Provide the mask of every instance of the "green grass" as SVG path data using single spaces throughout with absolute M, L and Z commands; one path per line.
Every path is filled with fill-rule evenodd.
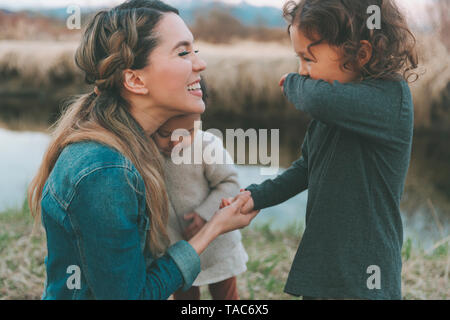
M 23 210 L 9 210 L 0 214 L 0 299 L 40 299 L 43 289 L 45 274 L 44 258 L 46 254 L 45 243 L 45 235 L 42 229 L 37 234 L 32 236 L 33 221 L 25 204 Z M 281 299 L 285 300 L 300 299 L 282 292 L 304 228 L 302 223 L 293 224 L 284 230 L 272 230 L 269 223 L 261 225 L 255 225 L 242 231 L 242 240 L 248 254 L 247 272 L 238 276 L 238 289 L 241 299 Z M 402 289 L 404 299 L 450 299 L 449 269 L 450 261 L 448 240 L 430 250 L 418 249 L 413 246 L 411 239 L 407 239 L 403 245 L 402 256 L 403 260 Z M 206 285 L 201 287 L 202 299 L 211 299 Z
M 33 220 L 30 215 L 28 208 L 25 204 L 22 210 L 10 210 L 0 213 L 0 299 L 40 299 L 42 293 L 45 275 L 44 258 L 46 254 L 45 249 L 45 236 L 42 231 L 32 236 Z

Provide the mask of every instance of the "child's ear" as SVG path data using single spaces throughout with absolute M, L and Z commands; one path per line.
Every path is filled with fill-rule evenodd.
M 358 53 L 358 58 L 359 66 L 362 67 L 367 64 L 370 60 L 372 56 L 372 45 L 366 40 L 362 40 L 361 42 L 360 40 L 361 47 Z

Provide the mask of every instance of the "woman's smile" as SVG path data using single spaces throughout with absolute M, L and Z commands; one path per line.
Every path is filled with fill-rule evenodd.
M 188 89 L 189 93 L 195 96 L 202 98 L 203 94 L 203 93 L 201 89 L 200 80 L 197 80 L 197 81 L 187 86 L 187 91 Z

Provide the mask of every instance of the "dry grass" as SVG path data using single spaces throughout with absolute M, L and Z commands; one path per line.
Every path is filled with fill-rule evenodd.
M 18 79 L 24 84 L 36 86 L 44 86 L 51 85 L 53 81 L 65 78 L 73 80 L 81 77 L 81 72 L 77 70 L 74 60 L 74 53 L 79 42 L 32 41 L 2 40 L 0 47 L 0 76 L 6 80 Z
M 289 42 L 289 38 L 287 36 L 286 28 L 270 28 L 265 26 L 263 21 L 257 26 L 245 26 L 239 19 L 234 17 L 228 10 L 217 7 L 211 10 L 197 10 L 195 22 L 191 27 L 193 33 L 198 40 L 214 43 L 229 43 L 235 40 L 252 40 L 266 42 L 272 42 L 285 43 Z
M 29 14 L 25 12 L 9 13 L 5 13 L 0 10 L 0 40 L 8 39 L 21 40 L 47 40 L 55 41 L 60 40 L 77 39 L 80 35 L 80 31 L 76 29 L 71 30 L 66 27 L 65 21 L 43 16 L 39 14 Z
M 449 245 L 450 238 L 447 237 L 425 252 L 419 252 L 409 249 L 407 241 L 404 245 L 404 251 L 402 275 L 402 286 L 405 299 L 438 300 L 446 300 L 450 299 L 450 293 L 449 270 L 450 266 Z
M 450 53 L 444 44 L 438 40 L 433 36 L 423 36 L 418 38 L 418 44 L 419 54 L 421 58 L 419 71 L 420 77 L 418 81 L 411 84 L 411 89 L 413 94 L 415 110 L 415 128 L 433 128 L 448 129 L 450 122 Z
M 21 211 L 12 211 L 0 213 L 0 299 L 8 300 L 13 299 L 41 299 L 45 276 L 44 256 L 46 255 L 45 238 L 43 232 L 31 238 L 32 222 L 28 209 L 26 209 Z M 248 271 L 238 276 L 238 288 L 241 299 L 249 299 L 253 300 L 272 299 L 282 300 L 289 299 L 299 299 L 283 292 L 284 284 L 300 240 L 303 229 L 301 225 L 294 225 L 283 231 L 272 231 L 268 224 L 243 230 L 243 242 L 249 256 L 249 260 L 247 264 Z M 402 287 L 404 299 L 450 299 L 449 272 L 450 261 L 449 250 L 449 236 L 433 247 L 426 251 L 413 248 L 409 239 L 404 244 L 402 254 L 403 258 Z M 201 290 L 203 299 L 211 299 L 205 285 Z
M 42 231 L 38 236 L 31 236 L 32 226 L 31 219 L 28 210 L 18 211 L 11 211 L 0 213 L 0 299 L 40 299 L 44 285 L 45 271 L 44 258 L 46 254 L 45 241 Z
M 298 64 L 293 51 L 288 45 L 268 42 L 262 43 L 245 41 L 230 44 L 214 45 L 201 42 L 197 43 L 201 56 L 209 63 L 205 75 L 210 93 L 210 106 L 205 114 L 205 120 L 222 119 L 226 116 L 243 116 L 247 122 L 259 123 L 261 128 L 288 119 L 305 124 L 304 118 L 290 106 L 280 92 L 278 85 L 279 78 L 285 73 L 297 71 Z M 2 109 L 13 109 L 15 117 L 26 115 L 28 110 L 35 110 L 58 113 L 61 100 L 69 95 L 87 91 L 92 89 L 83 84 L 83 76 L 74 64 L 73 57 L 77 42 L 42 42 L 2 41 L 0 48 L 0 78 L 3 84 L 0 94 L 4 100 Z M 437 37 L 428 35 L 419 35 L 418 40 L 422 65 L 418 71 L 421 76 L 419 80 L 411 85 L 415 104 L 416 129 L 433 129 L 447 130 L 450 123 L 450 54 Z M 38 102 L 33 104 L 28 103 L 27 97 Z

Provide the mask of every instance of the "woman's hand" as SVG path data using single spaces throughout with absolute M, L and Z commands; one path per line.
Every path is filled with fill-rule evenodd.
M 250 198 L 250 192 L 246 191 L 237 195 L 229 205 L 217 211 L 211 219 L 211 220 L 207 222 L 201 230 L 189 240 L 189 242 L 196 252 L 200 255 L 212 241 L 220 235 L 227 232 L 242 228 L 249 225 L 249 224 L 259 211 L 254 211 L 248 214 L 244 214 L 240 211 Z
M 216 212 L 212 219 L 213 220 L 221 221 L 219 222 L 223 229 L 222 234 L 233 230 L 242 228 L 248 226 L 253 219 L 260 211 L 251 211 L 250 204 L 254 202 L 251 199 L 251 193 L 248 191 L 242 191 L 241 189 L 241 193 L 237 195 L 234 199 L 222 199 L 226 201 L 226 205 Z
M 249 200 L 245 203 L 241 210 L 241 213 L 245 214 L 254 213 L 254 203 L 253 199 L 250 194 L 250 196 Z M 219 209 L 221 209 L 225 207 L 230 205 L 234 200 L 236 198 L 222 198 L 222 200 Z M 245 191 L 245 189 L 240 189 L 240 193 L 241 192 Z M 257 210 L 257 214 L 259 211 L 261 210 Z
M 199 232 L 206 223 L 206 221 L 195 212 L 190 212 L 192 213 L 185 214 L 184 217 L 185 220 L 192 220 L 192 221 L 188 227 L 184 230 L 184 235 L 187 240 L 191 239 L 191 238 Z

